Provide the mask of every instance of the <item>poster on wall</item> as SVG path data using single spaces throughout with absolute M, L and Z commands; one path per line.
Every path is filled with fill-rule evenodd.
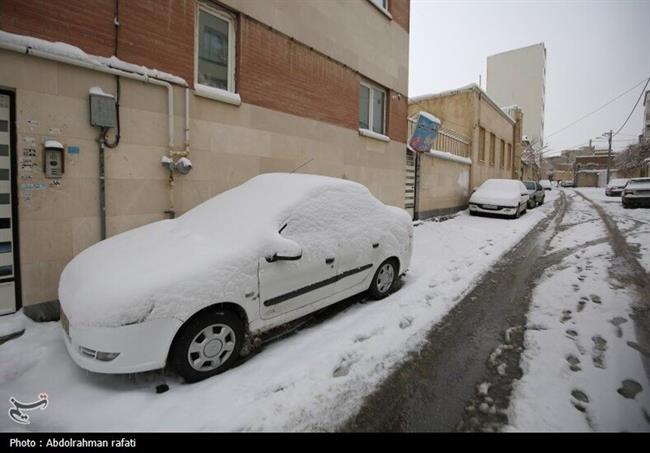
M 419 112 L 414 131 L 409 141 L 409 146 L 414 150 L 418 152 L 428 152 L 431 148 L 432 144 L 436 137 L 441 124 L 440 120 L 434 116 L 426 112 Z

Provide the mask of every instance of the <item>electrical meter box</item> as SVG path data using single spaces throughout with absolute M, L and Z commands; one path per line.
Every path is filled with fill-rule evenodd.
M 64 170 L 64 154 L 63 152 L 64 148 L 62 144 L 53 140 L 46 140 L 44 145 L 45 149 L 44 154 L 44 169 L 46 178 L 57 179 L 62 178 Z
M 116 102 L 112 95 L 104 93 L 100 88 L 96 90 L 91 90 L 89 94 L 90 104 L 90 124 L 95 127 L 109 128 L 113 128 L 117 126 Z

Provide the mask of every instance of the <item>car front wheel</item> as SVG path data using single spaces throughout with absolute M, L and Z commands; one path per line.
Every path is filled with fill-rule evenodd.
M 244 335 L 243 321 L 232 311 L 210 311 L 187 322 L 181 329 L 175 340 L 170 352 L 170 361 L 172 366 L 180 376 L 189 382 L 195 382 L 220 373 L 230 368 L 238 357 L 243 345 Z
M 378 268 L 374 276 L 369 289 L 370 296 L 374 299 L 381 299 L 387 296 L 393 288 L 398 278 L 398 271 L 396 262 L 394 259 L 390 259 L 383 262 Z

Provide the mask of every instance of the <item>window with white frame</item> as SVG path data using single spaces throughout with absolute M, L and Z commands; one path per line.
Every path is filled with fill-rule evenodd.
M 386 91 L 374 85 L 362 82 L 360 86 L 359 107 L 359 128 L 372 131 L 376 133 L 384 135 L 385 131 Z
M 197 71 L 196 80 L 197 84 L 227 91 L 234 92 L 235 36 L 234 31 L 235 21 L 228 13 L 208 7 L 201 6 L 198 10 L 197 48 L 196 65 Z

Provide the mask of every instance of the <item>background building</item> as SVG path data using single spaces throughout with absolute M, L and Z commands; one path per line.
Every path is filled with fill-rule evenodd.
M 546 56 L 546 49 L 543 43 L 540 43 L 526 47 L 508 51 L 487 57 L 487 93 L 499 106 L 517 105 L 523 110 L 525 117 L 523 124 L 523 135 L 528 137 L 532 146 L 538 151 L 543 147 L 544 127 Z
M 3 0 L 0 4 L 0 172 L 8 178 L 0 183 L 0 230 L 8 252 L 0 254 L 0 314 L 56 301 L 59 275 L 71 258 L 101 239 L 104 222 L 107 236 L 180 214 L 207 199 L 261 173 L 297 171 L 352 179 L 365 184 L 382 202 L 404 206 L 405 155 L 409 40 L 409 0 L 324 2 L 276 0 L 255 1 L 237 0 L 204 1 L 112 0 L 70 0 L 33 1 Z M 119 144 L 104 150 L 105 196 L 101 196 L 99 139 L 103 136 L 101 129 L 90 125 L 89 91 L 107 93 L 119 100 Z M 183 177 L 160 164 L 163 156 L 175 162 L 184 157 L 191 159 L 193 170 Z M 51 162 L 60 158 L 59 174 L 47 174 L 43 165 Z M 48 139 L 62 146 L 45 154 Z M 108 144 L 116 144 L 115 127 L 106 136 Z M 57 307 L 55 302 L 37 307 Z
M 517 158 L 513 144 L 521 143 L 521 121 L 524 117 L 519 109 L 515 116 L 520 119 L 516 121 L 503 110 L 482 90 L 474 84 L 441 93 L 419 96 L 409 100 L 409 117 L 413 117 L 420 111 L 431 113 L 441 120 L 443 129 L 442 136 L 448 138 L 437 147 L 434 142 L 433 153 L 425 153 L 421 156 L 416 196 L 418 217 L 422 218 L 454 211 L 466 207 L 472 188 L 491 178 L 501 178 L 512 179 L 517 173 Z

